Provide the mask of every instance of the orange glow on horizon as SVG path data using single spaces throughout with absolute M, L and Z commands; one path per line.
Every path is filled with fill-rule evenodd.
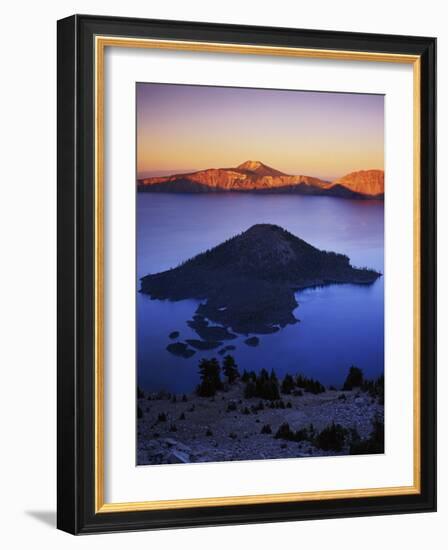
M 305 92 L 292 91 L 154 84 L 137 84 L 137 174 L 142 175 L 149 173 L 175 173 L 181 171 L 234 167 L 249 159 L 258 160 L 288 174 L 301 174 L 329 179 L 334 179 L 353 171 L 365 169 L 384 169 L 384 97 L 378 95 Z

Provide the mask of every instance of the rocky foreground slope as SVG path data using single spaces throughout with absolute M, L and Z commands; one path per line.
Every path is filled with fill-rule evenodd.
M 380 428 L 384 421 L 384 405 L 366 392 L 330 390 L 316 395 L 310 393 L 282 396 L 281 400 L 275 402 L 245 398 L 242 384 L 238 383 L 210 398 L 199 397 L 193 393 L 187 396 L 173 396 L 167 393 L 153 394 L 140 393 L 138 404 L 139 416 L 137 425 L 138 433 L 137 463 L 141 465 L 266 459 L 373 453 L 382 452 L 381 441 L 378 447 L 358 444 L 369 440 L 377 422 Z M 332 437 L 326 443 L 317 435 L 334 423 L 343 434 L 338 445 L 332 444 Z M 304 437 L 293 440 L 277 435 L 281 426 L 286 424 L 296 433 L 302 433 Z

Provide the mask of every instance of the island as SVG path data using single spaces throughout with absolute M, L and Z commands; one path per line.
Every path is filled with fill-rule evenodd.
M 269 334 L 298 321 L 293 313 L 298 305 L 295 294 L 300 289 L 325 285 L 346 283 L 368 285 L 376 281 L 382 274 L 372 269 L 352 267 L 346 255 L 320 250 L 279 226 L 271 224 L 255 224 L 247 230 L 169 270 L 159 273 L 146 275 L 142 278 L 140 291 L 155 299 L 176 301 L 186 299 L 202 300 L 194 318 L 189 323 L 202 340 L 213 340 L 217 345 L 224 340 L 235 338 L 235 334 Z M 196 348 L 203 347 L 194 340 L 188 343 Z M 254 345 L 254 339 L 248 345 Z

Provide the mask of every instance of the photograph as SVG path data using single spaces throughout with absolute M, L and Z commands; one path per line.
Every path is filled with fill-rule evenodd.
M 384 94 L 374 94 L 136 82 L 136 91 L 136 408 L 136 462 L 137 466 L 384 454 L 384 279 L 384 205 L 387 195 L 384 173 Z
M 321 15 L 308 28 L 302 14 L 287 26 L 265 26 L 249 9 L 244 24 L 173 19 L 76 14 L 57 20 L 57 64 L 57 528 L 72 535 L 331 519 L 436 512 L 436 393 L 436 37 L 394 32 L 373 14 L 371 32 L 343 31 L 348 11 L 319 30 Z M 26 251 L 40 255 L 39 246 Z

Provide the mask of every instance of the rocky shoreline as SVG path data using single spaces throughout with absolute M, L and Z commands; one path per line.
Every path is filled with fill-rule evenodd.
M 270 400 L 257 397 L 247 397 L 247 386 L 240 378 L 232 384 L 224 384 L 222 389 L 210 397 L 202 397 L 194 393 L 186 395 L 174 395 L 167 392 L 147 393 L 138 389 L 138 436 L 137 465 L 228 461 L 375 453 L 384 451 L 375 439 L 383 437 L 381 430 L 384 425 L 384 403 L 367 386 L 345 390 L 328 389 L 319 393 L 309 391 L 295 390 L 287 394 L 281 393 L 278 399 Z

